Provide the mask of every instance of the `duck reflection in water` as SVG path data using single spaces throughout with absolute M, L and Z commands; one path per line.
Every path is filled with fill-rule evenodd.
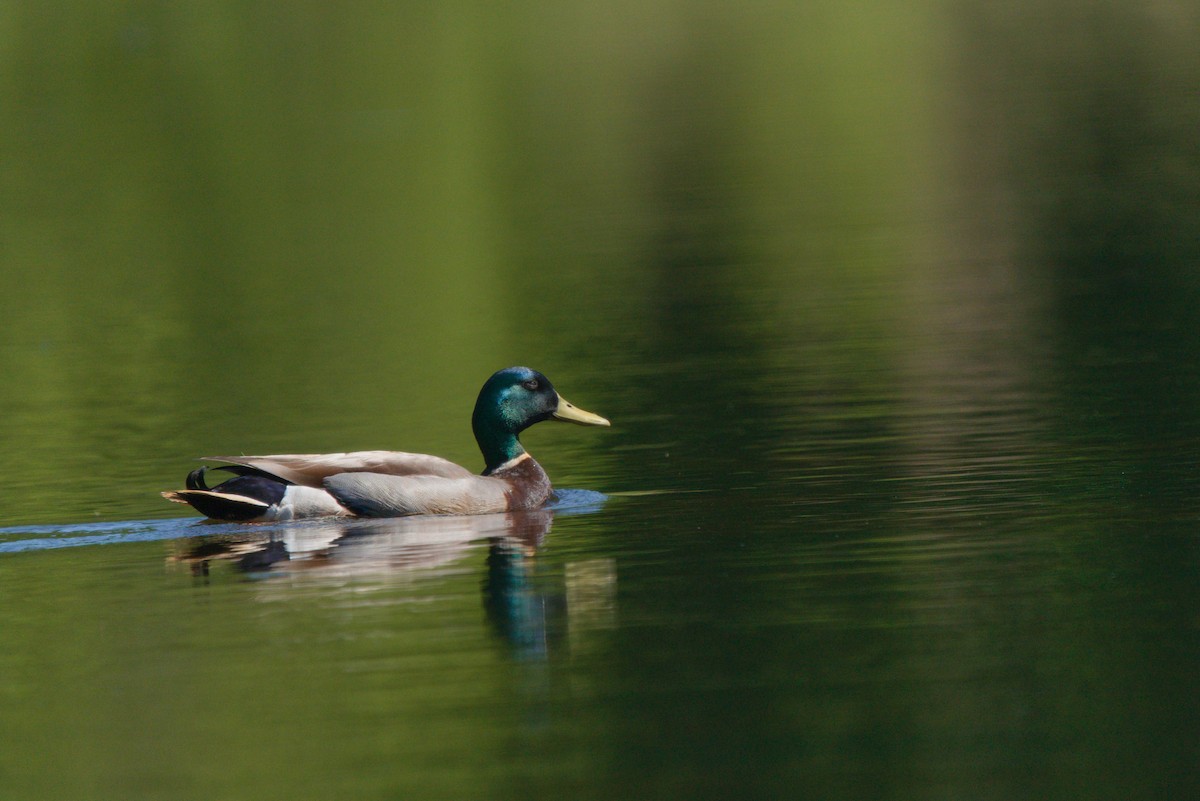
M 511 646 L 515 656 L 537 659 L 548 657 L 552 644 L 556 646 L 562 641 L 566 626 L 566 609 L 565 592 L 552 590 L 548 583 L 535 580 L 537 546 L 528 544 L 535 541 L 539 546 L 549 525 L 539 533 L 536 529 L 542 522 L 536 519 L 528 519 L 520 524 L 517 536 L 492 539 L 489 544 L 486 575 L 483 584 L 484 606 L 488 617 L 497 633 Z
M 180 540 L 171 561 L 189 565 L 194 575 L 207 578 L 217 562 L 229 562 L 237 570 L 256 579 L 285 574 L 290 578 L 310 577 L 314 580 L 359 576 L 386 584 L 395 579 L 407 581 L 420 576 L 433 576 L 484 541 L 508 541 L 535 552 L 550 530 L 554 513 L 545 509 L 528 512 L 464 516 L 419 516 L 379 519 L 334 519 L 297 522 L 248 531 L 244 526 L 217 534 Z
M 570 598 L 580 599 L 579 611 L 594 622 L 596 608 L 611 605 L 611 560 L 565 565 L 565 572 L 537 574 L 537 553 L 549 534 L 555 513 L 551 508 L 505 514 L 445 517 L 428 516 L 363 520 L 331 519 L 270 526 L 268 530 L 248 531 L 244 528 L 178 541 L 171 562 L 188 565 L 194 576 L 209 582 L 216 563 L 230 564 L 236 571 L 253 579 L 288 578 L 279 588 L 285 592 L 297 581 L 357 580 L 382 586 L 433 578 L 463 570 L 459 562 L 486 540 L 488 546 L 482 590 L 483 605 L 491 627 L 507 644 L 516 658 L 541 660 L 562 643 L 574 625 Z M 607 587 L 599 596 L 586 588 Z M 277 586 L 274 581 L 265 581 L 264 590 Z

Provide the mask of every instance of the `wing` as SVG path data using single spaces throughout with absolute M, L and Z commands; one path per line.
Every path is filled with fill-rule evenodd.
M 469 470 L 445 459 L 431 455 L 389 451 L 360 451 L 348 453 L 316 454 L 291 454 L 260 456 L 227 456 L 201 457 L 207 461 L 217 461 L 248 467 L 294 484 L 320 488 L 325 478 L 342 473 L 370 473 L 397 476 L 436 476 L 446 478 L 464 478 L 474 476 Z
M 338 502 L 358 515 L 366 517 L 390 517 L 423 514 L 460 515 L 483 514 L 507 511 L 509 485 L 501 479 L 471 475 L 455 478 L 425 475 L 401 476 L 362 472 L 334 474 L 324 480 L 324 487 Z

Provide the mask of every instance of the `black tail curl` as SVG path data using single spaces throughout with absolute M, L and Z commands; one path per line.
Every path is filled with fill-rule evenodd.
M 208 468 L 205 465 L 190 472 L 187 477 L 185 483 L 186 488 L 190 490 L 198 490 L 207 491 L 210 489 L 207 485 L 204 479 L 205 474 Z
M 203 466 L 191 471 L 186 478 L 185 485 L 188 490 L 195 490 L 247 497 L 272 505 L 279 503 L 283 498 L 289 483 L 250 467 L 235 465 L 218 467 L 214 469 L 235 473 L 234 477 L 228 479 L 211 488 L 204 479 L 209 467 Z

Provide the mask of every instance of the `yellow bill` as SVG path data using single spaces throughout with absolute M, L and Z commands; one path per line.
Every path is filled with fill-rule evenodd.
M 557 419 L 582 425 L 597 426 L 611 426 L 610 420 L 575 406 L 559 395 L 557 409 L 552 415 Z

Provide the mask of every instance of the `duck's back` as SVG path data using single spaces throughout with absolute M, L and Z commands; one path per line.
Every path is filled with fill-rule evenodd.
M 319 488 L 327 477 L 344 473 L 372 473 L 395 476 L 434 476 L 446 478 L 465 478 L 473 475 L 469 470 L 446 459 L 432 455 L 380 450 L 343 453 L 315 454 L 286 454 L 259 456 L 230 456 L 204 457 L 209 461 L 218 461 L 245 466 L 294 484 Z

